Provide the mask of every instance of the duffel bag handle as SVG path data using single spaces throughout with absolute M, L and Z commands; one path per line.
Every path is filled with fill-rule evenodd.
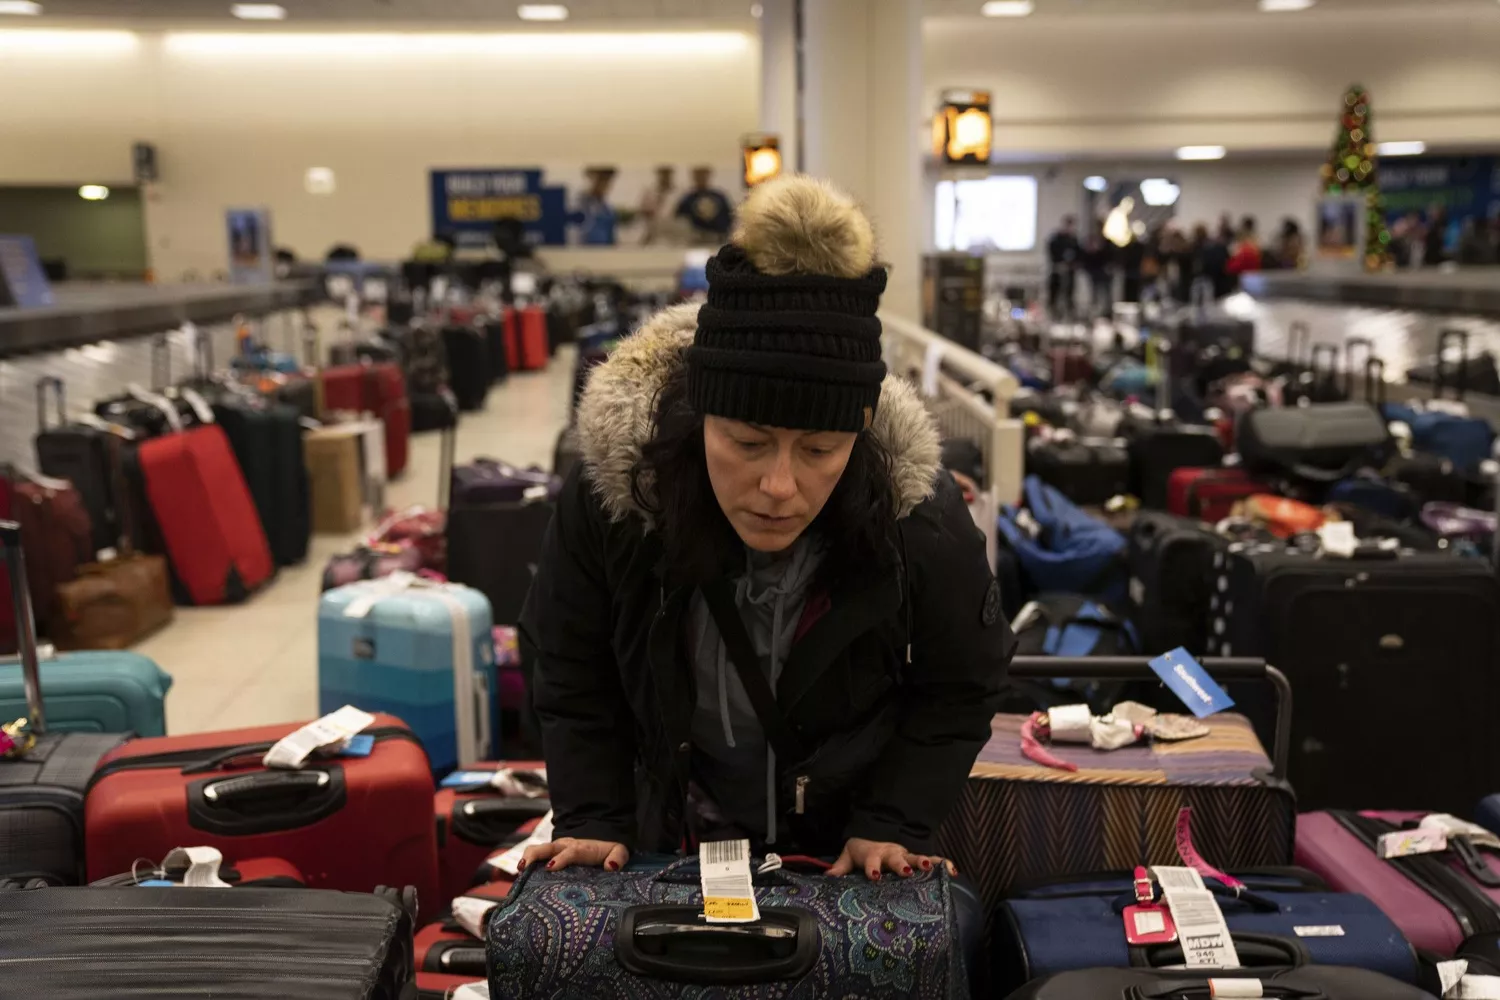
M 1034 680 L 1067 679 L 1102 681 L 1159 681 L 1148 657 L 1095 657 L 1071 658 L 1040 656 L 1017 656 L 1012 659 L 1008 673 L 1009 678 Z M 1291 734 L 1292 692 L 1287 678 L 1280 670 L 1258 658 L 1235 657 L 1231 658 L 1200 658 L 1198 662 L 1216 681 L 1241 680 L 1260 680 L 1270 685 L 1275 693 L 1276 709 L 1270 778 L 1285 779 Z
M 678 983 L 741 985 L 797 980 L 811 971 L 821 951 L 820 929 L 811 911 L 797 907 L 762 907 L 760 921 L 726 924 L 703 922 L 699 905 L 649 905 L 630 906 L 623 911 L 614 942 L 615 957 L 623 969 L 636 975 Z

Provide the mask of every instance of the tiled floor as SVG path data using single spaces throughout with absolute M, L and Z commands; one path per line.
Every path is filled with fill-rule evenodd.
M 181 733 L 309 719 L 317 709 L 316 612 L 323 566 L 331 555 L 350 548 L 356 537 L 314 536 L 309 558 L 302 565 L 284 569 L 272 583 L 244 605 L 210 608 L 179 608 L 174 623 L 136 648 L 156 661 L 176 679 L 167 703 L 169 733 Z M 482 454 L 520 464 L 550 465 L 555 438 L 566 422 L 573 356 L 565 348 L 544 372 L 513 375 L 492 390 L 485 410 L 461 417 L 456 453 L 459 463 Z M 389 486 L 387 502 L 395 507 L 436 503 L 440 437 L 425 433 L 413 437 L 409 466 L 403 477 Z

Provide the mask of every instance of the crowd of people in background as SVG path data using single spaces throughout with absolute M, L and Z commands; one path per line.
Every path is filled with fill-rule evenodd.
M 1195 286 L 1218 300 L 1237 291 L 1243 273 L 1306 267 L 1308 247 L 1300 224 L 1293 217 L 1284 219 L 1272 240 L 1263 244 L 1255 217 L 1246 215 L 1236 223 L 1226 212 L 1214 227 L 1200 222 L 1185 230 L 1172 221 L 1152 227 L 1142 236 L 1120 246 L 1106 238 L 1101 224 L 1080 235 L 1076 216 L 1066 216 L 1047 242 L 1048 274 L 1048 305 L 1053 315 L 1107 315 L 1114 302 L 1138 303 L 1149 299 L 1192 302 Z M 1469 266 L 1500 264 L 1500 211 L 1487 219 L 1465 219 L 1454 242 L 1447 211 L 1436 205 L 1426 213 L 1412 212 L 1392 223 L 1390 248 L 1396 268 L 1432 267 L 1449 262 Z M 1087 289 L 1080 289 L 1078 277 L 1086 279 Z
M 1300 225 L 1292 218 L 1285 219 L 1273 241 L 1263 245 L 1255 219 L 1247 215 L 1237 223 L 1226 212 L 1214 228 L 1199 222 L 1188 232 L 1171 222 L 1151 227 L 1143 236 L 1119 245 L 1105 238 L 1103 227 L 1098 224 L 1080 238 L 1076 216 L 1067 216 L 1048 240 L 1048 304 L 1054 315 L 1083 313 L 1091 315 L 1106 315 L 1114 302 L 1138 303 L 1147 299 L 1191 301 L 1195 285 L 1217 300 L 1237 291 L 1241 274 L 1254 271 L 1299 268 L 1305 264 L 1306 244 Z M 1088 281 L 1087 301 L 1079 303 L 1077 278 L 1081 275 Z
M 1409 212 L 1391 225 L 1391 253 L 1397 268 L 1433 267 L 1449 262 L 1467 266 L 1500 265 L 1500 211 L 1493 214 L 1487 219 L 1467 218 L 1459 228 L 1456 243 L 1451 240 L 1452 223 L 1445 208 L 1435 205 L 1424 215 L 1415 211 Z

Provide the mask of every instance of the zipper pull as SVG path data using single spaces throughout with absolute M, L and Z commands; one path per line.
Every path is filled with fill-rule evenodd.
M 802 816 L 805 812 L 805 794 L 807 786 L 810 780 L 807 776 L 800 776 L 796 778 L 795 787 L 795 813 Z

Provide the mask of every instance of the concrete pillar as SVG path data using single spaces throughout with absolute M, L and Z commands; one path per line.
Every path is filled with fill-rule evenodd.
M 784 169 L 788 172 L 797 171 L 797 124 L 798 118 L 796 0 L 762 0 L 760 28 L 761 40 L 761 98 L 760 129 L 779 137 Z
M 802 96 L 805 172 L 831 179 L 858 197 L 874 220 L 883 258 L 892 267 L 883 307 L 914 321 L 920 320 L 920 259 L 922 244 L 922 157 L 927 129 L 922 116 L 921 0 L 803 0 L 804 87 Z

